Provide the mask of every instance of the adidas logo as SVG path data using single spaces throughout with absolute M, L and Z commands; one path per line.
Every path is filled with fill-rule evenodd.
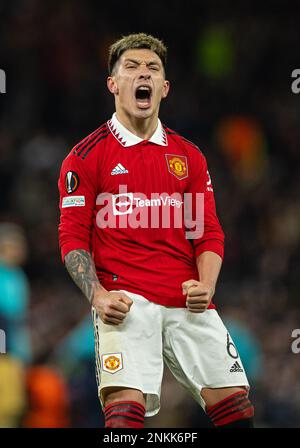
M 231 373 L 236 372 L 243 372 L 243 370 L 238 362 L 236 361 L 232 366 L 230 370 Z
M 111 175 L 126 174 L 128 173 L 128 169 L 127 171 L 126 169 L 121 163 L 117 163 L 119 164 L 111 171 Z

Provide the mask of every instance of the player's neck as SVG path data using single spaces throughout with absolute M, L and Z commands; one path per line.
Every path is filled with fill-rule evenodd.
M 137 118 L 126 114 L 116 110 L 116 117 L 119 122 L 127 129 L 134 134 L 144 140 L 149 140 L 154 133 L 157 127 L 158 123 L 158 117 L 156 114 L 150 117 L 146 118 Z

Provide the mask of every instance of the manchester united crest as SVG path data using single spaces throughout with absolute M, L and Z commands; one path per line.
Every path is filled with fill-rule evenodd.
M 184 179 L 189 176 L 188 175 L 188 171 L 187 158 L 186 156 L 179 155 L 165 154 L 169 172 L 174 175 L 174 176 L 180 180 Z
M 123 367 L 122 353 L 114 353 L 112 354 L 106 354 L 102 355 L 102 365 L 103 371 L 110 373 L 115 373 L 122 369 Z

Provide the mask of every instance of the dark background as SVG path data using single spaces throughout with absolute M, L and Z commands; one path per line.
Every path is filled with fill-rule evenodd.
M 0 66 L 7 75 L 6 93 L 0 95 L 0 221 L 17 223 L 24 229 L 29 249 L 27 260 L 23 268 L 29 281 L 30 293 L 25 322 L 30 333 L 30 357 L 25 360 L 18 356 L 26 373 L 30 368 L 43 366 L 59 374 L 69 407 L 66 421 L 68 426 L 101 426 L 103 421 L 96 395 L 91 327 L 88 305 L 68 276 L 61 262 L 57 243 L 58 201 L 57 181 L 61 163 L 73 145 L 108 119 L 114 111 L 113 98 L 106 89 L 108 47 L 115 39 L 132 32 L 147 32 L 162 39 L 168 47 L 167 77 L 171 83 L 171 90 L 161 109 L 161 121 L 197 144 L 206 156 L 214 186 L 218 214 L 226 235 L 225 258 L 215 298 L 215 302 L 239 349 L 252 387 L 250 397 L 256 407 L 256 425 L 264 427 L 300 427 L 300 356 L 291 351 L 292 330 L 300 327 L 299 291 L 300 287 L 300 203 L 300 96 L 291 91 L 291 72 L 300 66 L 299 6 L 292 2 L 270 2 L 253 11 L 253 2 L 180 1 L 164 2 L 154 1 L 148 2 L 18 1 L 0 2 Z M 162 392 L 162 408 L 158 416 L 147 420 L 147 426 L 200 427 L 209 425 L 201 410 L 166 371 Z M 15 420 L 17 426 L 37 426 L 23 421 L 33 405 L 27 377 L 22 417 Z

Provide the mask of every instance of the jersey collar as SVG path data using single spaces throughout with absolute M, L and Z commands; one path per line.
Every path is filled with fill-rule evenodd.
M 127 147 L 135 145 L 145 140 L 135 135 L 122 125 L 116 117 L 116 113 L 114 113 L 111 119 L 107 123 L 109 128 L 111 132 L 114 136 L 119 142 L 122 146 Z M 165 131 L 159 119 L 158 120 L 158 125 L 154 133 L 148 141 L 162 146 L 168 146 L 167 136 Z

